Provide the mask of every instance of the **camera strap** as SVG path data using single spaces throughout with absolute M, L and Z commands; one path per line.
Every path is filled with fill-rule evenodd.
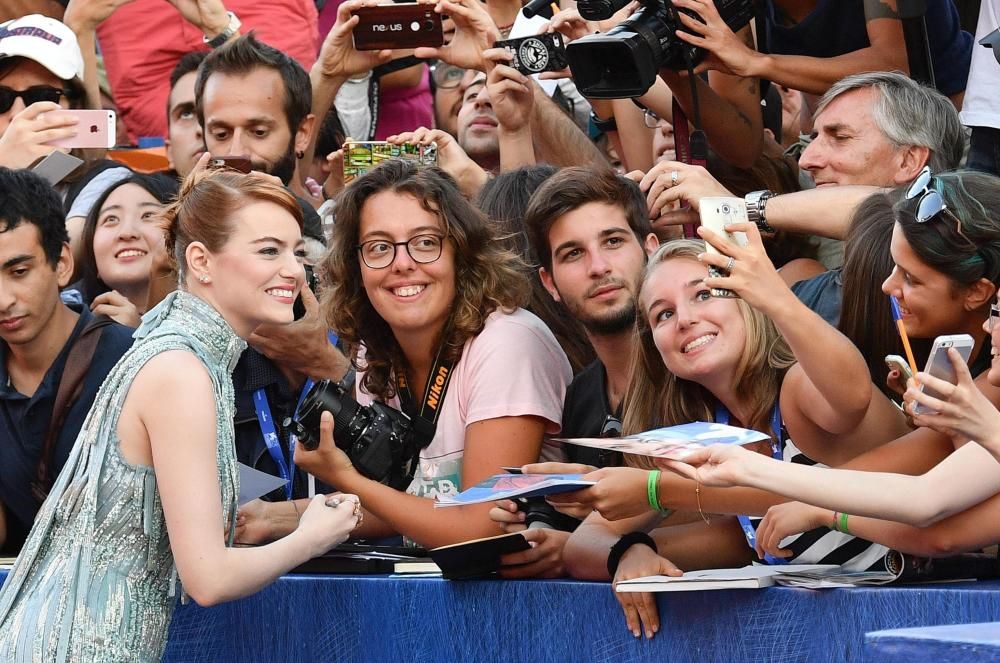
M 771 442 L 772 457 L 779 461 L 783 460 L 781 444 L 782 430 L 782 422 L 779 405 L 775 404 L 771 418 L 771 427 L 772 431 Z M 742 514 L 736 516 L 751 549 L 755 551 L 756 533 L 749 516 Z M 724 405 L 716 403 L 714 422 L 729 425 L 730 419 L 730 413 Z M 770 565 L 788 564 L 788 559 L 774 557 L 769 554 L 764 554 L 764 561 Z
M 397 391 L 403 411 L 410 416 L 414 431 L 417 435 L 419 442 L 419 449 L 426 448 L 432 441 L 436 430 L 436 426 L 447 389 L 449 385 L 454 364 L 441 358 L 441 349 L 439 349 L 430 373 L 421 404 L 418 410 L 405 376 L 403 372 L 396 372 Z
M 690 55 L 685 48 L 688 70 L 688 77 L 691 89 L 694 131 L 690 131 L 687 116 L 674 95 L 672 103 L 672 121 L 674 133 L 675 151 L 677 160 L 686 164 L 701 166 L 707 168 L 708 147 L 707 138 L 701 127 L 701 119 L 696 77 Z M 697 223 L 683 224 L 683 233 L 685 238 L 698 238 L 696 231 Z
M 284 487 L 286 499 L 291 500 L 293 493 L 293 486 L 295 471 L 294 452 L 297 441 L 296 435 L 288 433 L 288 453 L 287 462 L 275 425 L 265 388 L 258 388 L 253 393 L 253 399 L 255 411 L 267 450 L 277 467 L 281 478 L 286 480 Z M 313 379 L 307 377 L 299 395 L 292 418 L 297 419 L 299 410 L 306 396 L 315 384 Z M 337 337 L 332 331 L 328 331 L 327 336 L 331 345 L 336 345 Z

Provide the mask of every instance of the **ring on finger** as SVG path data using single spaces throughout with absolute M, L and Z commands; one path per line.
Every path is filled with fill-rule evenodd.
M 734 266 L 735 262 L 735 258 L 731 256 L 728 261 L 726 265 L 725 270 L 727 272 L 731 272 Z
M 671 187 L 676 186 L 679 182 L 679 172 L 676 170 L 672 170 L 670 176 L 671 183 Z
M 344 501 L 339 497 L 333 497 L 325 501 L 326 506 L 333 508 L 337 508 Z

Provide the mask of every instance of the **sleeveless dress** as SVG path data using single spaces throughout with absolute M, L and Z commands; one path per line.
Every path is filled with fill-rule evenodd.
M 0 593 L 0 660 L 5 662 L 66 661 L 157 661 L 162 655 L 176 598 L 176 574 L 153 467 L 132 465 L 122 457 L 116 432 L 119 415 L 134 377 L 150 358 L 169 350 L 186 350 L 198 356 L 210 373 L 216 399 L 217 461 L 223 511 L 231 543 L 239 486 L 233 438 L 234 399 L 231 372 L 246 344 L 212 307 L 192 294 L 175 292 L 144 316 L 133 346 L 110 372 L 98 394 L 66 464 L 39 513 L 27 541 Z

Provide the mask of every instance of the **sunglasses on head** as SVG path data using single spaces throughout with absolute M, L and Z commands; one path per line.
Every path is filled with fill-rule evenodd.
M 10 110 L 13 105 L 15 100 L 20 97 L 26 106 L 30 106 L 34 103 L 45 101 L 56 103 L 64 96 L 70 97 L 68 91 L 58 88 L 50 86 L 36 86 L 23 90 L 16 90 L 4 86 L 0 86 L 0 113 L 4 113 Z
M 908 188 L 905 195 L 906 200 L 918 199 L 915 214 L 915 220 L 919 223 L 925 223 L 939 216 L 943 216 L 954 223 L 958 234 L 969 243 L 975 245 L 963 234 L 961 221 L 947 206 L 942 195 L 935 188 L 936 180 L 929 167 L 925 166 Z

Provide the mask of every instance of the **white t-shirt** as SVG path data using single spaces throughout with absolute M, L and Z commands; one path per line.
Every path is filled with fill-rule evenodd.
M 572 371 L 565 354 L 546 325 L 530 312 L 518 308 L 512 313 L 495 312 L 488 316 L 483 331 L 467 342 L 460 359 L 454 366 L 431 444 L 421 452 L 419 466 L 407 493 L 431 498 L 439 494 L 453 494 L 461 491 L 461 471 L 466 429 L 472 423 L 501 417 L 531 415 L 546 419 L 546 434 L 558 433 L 566 388 L 572 378 Z M 560 460 L 561 449 L 546 442 L 541 455 L 544 460 Z M 363 375 L 358 374 L 357 401 L 363 405 L 371 404 L 373 397 L 361 388 Z M 389 405 L 399 408 L 398 398 L 393 398 Z
M 1000 128 L 1000 97 L 997 92 L 1000 88 L 1000 66 L 995 57 L 993 50 L 979 45 L 978 41 L 993 31 L 1000 27 L 1000 0 L 982 0 L 976 33 L 968 82 L 961 114 L 962 123 L 967 126 Z

